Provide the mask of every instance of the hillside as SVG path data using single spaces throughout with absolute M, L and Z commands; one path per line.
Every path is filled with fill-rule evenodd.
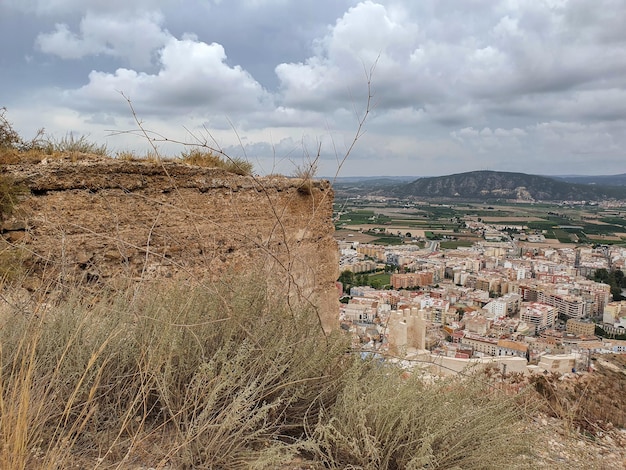
M 568 201 L 579 200 L 595 201 L 611 199 L 626 199 L 626 187 L 590 185 L 570 183 L 542 176 L 519 173 L 491 171 L 474 171 L 470 172 L 438 177 L 421 178 L 405 185 L 401 185 L 389 191 L 391 195 L 401 197 L 414 196 L 424 198 L 455 198 L 485 200 L 494 199 L 506 199 L 536 201 L 552 201 L 563 200 Z

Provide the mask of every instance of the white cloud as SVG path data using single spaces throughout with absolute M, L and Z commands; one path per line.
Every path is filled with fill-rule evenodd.
M 607 14 L 574 15 L 579 2 L 470 2 L 448 2 L 446 8 L 434 0 L 411 4 L 404 2 L 406 8 L 394 8 L 397 2 L 362 2 L 349 10 L 329 30 L 327 35 L 315 42 L 314 55 L 299 63 L 284 63 L 276 66 L 285 105 L 320 110 L 322 103 L 347 104 L 363 97 L 355 92 L 364 81 L 363 65 L 370 66 L 379 57 L 373 80 L 379 108 L 454 108 L 464 106 L 478 119 L 494 103 L 506 109 L 506 103 L 517 98 L 538 96 L 554 92 L 565 93 L 585 88 L 604 88 L 607 80 L 620 80 L 619 87 L 623 87 L 626 70 L 626 34 L 611 36 L 613 43 L 600 42 Z M 626 20 L 626 5 L 607 1 L 617 9 L 615 15 Z M 573 14 L 586 32 L 580 36 L 572 26 Z M 456 118 L 449 113 L 440 120 L 443 124 L 454 123 Z M 594 12 L 607 10 L 604 5 L 596 5 Z M 541 115 L 541 108 L 536 108 L 536 114 Z
M 37 45 L 42 52 L 59 56 L 64 59 L 79 59 L 86 56 L 103 54 L 124 59 L 132 65 L 140 67 L 150 65 L 154 51 L 165 44 L 170 35 L 160 27 L 164 19 L 161 14 L 156 12 L 146 12 L 128 17 L 113 15 L 99 15 L 88 12 L 79 24 L 80 34 L 72 33 L 67 24 L 57 24 L 54 32 L 41 34 L 37 38 Z
M 269 141 L 279 141 L 281 153 L 304 137 L 326 142 L 330 134 L 343 147 L 349 142 L 368 97 L 367 76 L 369 67 L 376 63 L 371 86 L 373 108 L 366 134 L 354 154 L 354 172 L 371 172 L 431 174 L 480 168 L 523 170 L 525 165 L 555 169 L 571 164 L 599 169 L 606 164 L 623 172 L 623 150 L 626 146 L 626 27 L 626 2 L 622 0 L 550 0 L 494 2 L 490 0 L 378 0 L 356 1 L 217 0 L 93 1 L 89 0 L 9 1 L 0 5 L 40 13 L 38 26 L 45 25 L 37 40 L 40 52 L 74 61 L 46 61 L 55 82 L 48 97 L 60 97 L 64 116 L 69 108 L 89 124 L 110 125 L 112 117 L 128 116 L 128 109 L 119 92 L 127 93 L 140 114 L 165 132 L 184 126 L 199 130 L 204 124 L 224 134 L 234 125 L 256 149 L 276 149 Z M 43 67 L 42 54 L 33 53 L 28 67 Z M 246 36 L 228 26 L 231 17 Z M 62 84 L 69 75 L 74 85 Z M 183 36 L 189 30 L 198 35 Z
M 326 36 L 316 41 L 314 47 L 315 55 L 300 63 L 284 63 L 276 66 L 276 73 L 281 83 L 283 101 L 286 105 L 314 109 L 319 108 L 321 103 L 329 101 L 349 107 L 356 100 L 362 100 L 369 69 L 375 64 L 375 82 L 379 88 L 384 89 L 383 82 L 387 80 L 388 74 L 400 72 L 402 63 L 410 52 L 409 47 L 417 28 L 398 12 L 395 18 L 384 6 L 367 0 L 348 10 L 329 31 Z
M 216 43 L 206 44 L 191 36 L 182 39 L 170 38 L 159 53 L 160 70 L 154 74 L 121 68 L 114 73 L 92 71 L 89 76 L 89 83 L 77 90 L 67 92 L 66 97 L 68 101 L 88 112 L 95 111 L 103 108 L 118 109 L 124 104 L 119 92 L 129 97 L 136 106 L 144 112 L 156 115 L 191 113 L 197 115 L 222 114 L 263 109 L 271 105 L 271 96 L 244 70 L 239 66 L 229 66 L 226 62 L 226 55 L 222 46 Z

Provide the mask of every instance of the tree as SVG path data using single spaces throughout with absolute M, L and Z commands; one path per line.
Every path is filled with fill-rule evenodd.
M 593 281 L 599 282 L 608 283 L 609 275 L 608 271 L 604 268 L 600 268 L 595 271 L 592 277 Z
M 622 290 L 621 286 L 617 285 L 611 285 L 610 291 L 614 301 L 619 301 L 625 299 L 625 298 L 622 294 Z
M 353 272 L 349 270 L 343 270 L 338 280 L 345 287 L 353 285 L 355 280 Z

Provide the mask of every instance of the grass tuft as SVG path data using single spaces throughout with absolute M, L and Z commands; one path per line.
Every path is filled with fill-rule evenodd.
M 60 139 L 48 138 L 46 149 L 47 153 L 52 154 L 59 153 L 72 155 L 81 154 L 90 155 L 107 156 L 108 154 L 106 145 L 97 144 L 89 140 L 87 136 L 83 135 L 76 137 L 70 132 Z
M 29 193 L 28 189 L 24 185 L 18 184 L 8 175 L 4 174 L 0 174 L 0 222 L 11 215 L 22 197 Z
M 191 165 L 212 168 L 219 168 L 238 175 L 251 175 L 253 170 L 253 164 L 242 158 L 232 157 L 224 158 L 206 149 L 198 148 L 192 148 L 181 153 L 181 160 L 185 163 Z

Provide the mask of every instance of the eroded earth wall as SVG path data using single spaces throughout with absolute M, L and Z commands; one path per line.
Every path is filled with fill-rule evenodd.
M 2 170 L 29 189 L 14 215 L 3 223 L 3 237 L 25 253 L 31 284 L 43 283 L 60 276 L 68 280 L 106 285 L 121 279 L 140 281 L 158 278 L 174 278 L 192 281 L 215 280 L 227 272 L 245 272 L 259 269 L 288 295 L 306 297 L 317 306 L 326 330 L 334 328 L 337 309 L 336 280 L 338 276 L 338 255 L 333 235 L 332 212 L 333 192 L 327 181 L 310 182 L 282 177 L 258 177 L 233 175 L 224 171 L 168 162 L 163 163 L 106 159 L 87 159 L 72 161 L 66 159 L 25 165 L 9 165 Z

